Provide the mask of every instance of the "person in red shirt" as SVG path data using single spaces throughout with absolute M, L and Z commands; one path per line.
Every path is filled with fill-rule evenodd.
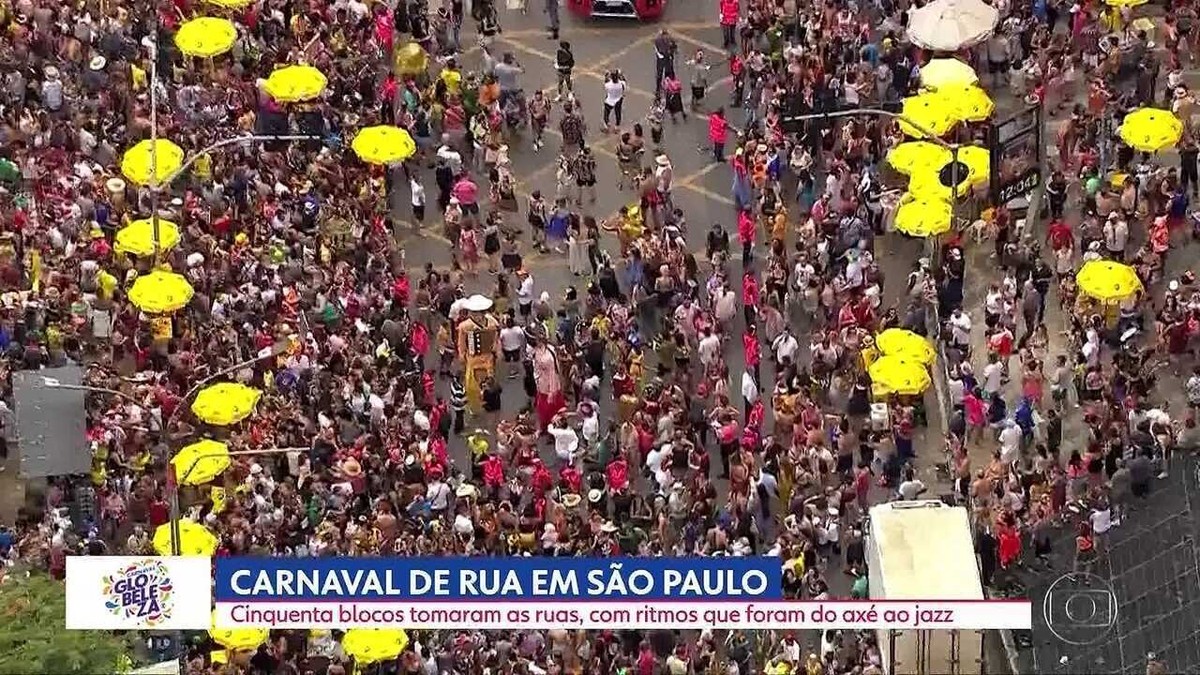
M 753 249 L 757 230 L 755 221 L 748 207 L 739 212 L 737 225 L 739 240 L 742 245 L 743 250 L 742 261 L 743 268 L 748 268 L 753 258 Z
M 761 346 L 758 338 L 755 324 L 748 322 L 746 331 L 743 334 L 743 350 L 744 362 L 747 370 L 753 374 L 756 382 L 760 381 Z
M 736 47 L 736 30 L 739 17 L 740 5 L 739 0 L 720 0 L 719 8 L 720 16 L 720 23 L 722 30 L 723 36 L 722 48 L 729 50 Z
M 760 298 L 758 283 L 752 271 L 747 271 L 743 277 L 742 290 L 745 322 L 748 327 L 752 327 L 756 322 L 757 314 Z
M 1050 225 L 1047 230 L 1046 241 L 1053 251 L 1058 251 L 1073 246 L 1073 234 L 1071 226 L 1064 219 L 1056 219 Z
M 713 149 L 713 156 L 716 163 L 725 163 L 724 148 L 727 140 L 728 128 L 728 122 L 725 117 L 723 108 L 718 108 L 709 116 L 708 121 L 709 125 L 708 132 L 708 137 Z
M 989 336 L 987 342 L 989 351 L 996 354 L 998 356 L 1006 374 L 1008 373 L 1008 364 L 1014 349 L 1014 337 L 1010 328 L 1004 324 L 1000 324 L 997 330 Z

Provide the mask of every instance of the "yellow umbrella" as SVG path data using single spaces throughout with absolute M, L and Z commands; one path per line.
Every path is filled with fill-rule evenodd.
M 920 80 L 923 86 L 936 88 L 969 86 L 977 84 L 979 79 L 973 68 L 967 64 L 955 58 L 936 58 L 920 68 Z
M 901 174 L 910 175 L 923 171 L 936 170 L 950 161 L 952 155 L 950 150 L 940 145 L 927 141 L 908 141 L 900 144 L 888 152 L 886 160 L 889 165 Z
M 991 163 L 990 152 L 987 148 L 972 145 L 960 147 L 957 152 L 957 160 L 968 168 L 968 182 L 973 186 L 986 184 L 990 179 Z
M 1105 0 L 1105 4 L 1115 8 L 1135 7 L 1147 4 L 1150 0 Z
M 396 73 L 402 75 L 412 75 L 422 73 L 427 69 L 428 57 L 424 49 L 418 43 L 410 42 L 397 48 L 394 61 Z
M 948 164 L 939 171 L 927 171 L 915 174 L 910 179 L 908 191 L 914 197 L 952 202 L 956 196 L 961 199 L 970 193 L 972 187 L 969 168 L 960 165 L 960 170 L 956 177 L 948 174 Z M 958 182 L 953 192 L 946 183 L 956 178 Z
M 224 629 L 216 628 L 216 612 L 213 611 L 213 626 L 209 631 L 209 636 L 217 643 L 229 650 L 237 651 L 254 649 L 268 640 L 270 630 L 263 628 L 246 628 Z
M 211 17 L 201 17 L 182 23 L 175 36 L 175 44 L 185 55 L 203 58 L 211 58 L 229 51 L 237 40 L 237 31 L 233 23 L 227 19 Z
M 249 6 L 258 0 L 203 0 L 208 4 L 209 4 L 227 9 L 242 9 Z
M 935 236 L 949 231 L 952 226 L 952 208 L 950 202 L 937 198 L 916 197 L 907 192 L 902 198 L 895 214 L 894 225 L 898 231 L 913 237 L 926 237 Z
M 873 362 L 868 368 L 868 374 L 871 379 L 875 393 L 883 394 L 918 395 L 924 392 L 932 383 L 928 370 L 922 363 L 907 356 L 886 355 Z
M 416 152 L 416 145 L 407 131 L 395 126 L 380 125 L 365 128 L 359 131 L 352 141 L 351 146 L 354 151 L 363 161 L 373 164 L 389 164 L 406 160 Z
M 168 314 L 179 310 L 186 306 L 193 296 L 194 290 L 185 277 L 171 272 L 155 271 L 136 279 L 127 296 L 140 310 L 149 314 Z
M 410 641 L 406 631 L 399 629 L 351 629 L 346 632 L 341 641 L 344 653 L 354 659 L 359 666 L 397 658 L 404 650 Z
M 1085 294 L 1103 302 L 1117 302 L 1128 298 L 1143 288 L 1142 283 L 1133 267 L 1109 260 L 1093 260 L 1085 263 L 1076 275 L 1077 288 Z
M 155 253 L 154 240 L 154 223 L 152 219 L 137 219 L 118 231 L 115 238 L 114 247 L 117 252 L 128 253 L 138 256 L 151 256 Z M 169 251 L 179 244 L 181 238 L 178 227 L 174 222 L 158 219 L 159 239 L 159 248 L 161 252 Z
M 262 394 L 260 390 L 237 383 L 223 382 L 206 387 L 200 391 L 191 405 L 191 409 L 197 418 L 208 424 L 219 426 L 228 426 L 244 420 L 252 414 Z
M 940 137 L 951 131 L 958 122 L 954 102 L 936 93 L 926 92 L 903 99 L 901 112 L 900 129 L 906 135 L 915 138 L 925 138 L 928 132 Z M 917 125 L 915 128 L 910 122 Z
M 263 88 L 276 102 L 289 103 L 311 100 L 320 96 L 327 86 L 327 78 L 321 71 L 314 67 L 307 65 L 293 65 L 277 69 L 267 78 Z
M 883 355 L 893 355 L 913 359 L 925 365 L 932 363 L 936 357 L 936 353 L 929 341 L 924 337 L 910 330 L 895 328 L 890 328 L 878 334 L 875 338 L 875 344 Z
M 194 556 L 211 556 L 217 549 L 219 542 L 214 534 L 203 526 L 189 519 L 180 519 L 178 523 L 179 533 L 180 554 Z M 172 555 L 171 536 L 171 524 L 167 523 L 156 528 L 152 541 L 155 551 L 162 555 Z
M 1175 145 L 1180 139 L 1183 129 L 1183 125 L 1179 118 L 1170 111 L 1156 108 L 1143 107 L 1130 112 L 1124 118 L 1119 130 L 1122 141 L 1136 150 L 1153 153 Z
M 935 92 L 950 101 L 952 114 L 958 121 L 981 122 L 990 118 L 995 109 L 995 104 L 985 90 L 975 85 L 952 87 L 940 87 Z
M 210 482 L 222 474 L 232 464 L 227 444 L 208 439 L 206 439 L 184 446 L 171 460 L 180 484 L 185 485 L 200 485 Z
M 178 171 L 184 162 L 184 150 L 170 140 L 158 139 L 153 143 L 149 140 L 141 141 L 125 152 L 122 158 L 121 165 L 122 174 L 130 181 L 138 185 L 149 185 L 155 183 L 164 183 Z M 156 150 L 158 155 L 152 158 Z M 150 169 L 153 163 L 154 170 Z

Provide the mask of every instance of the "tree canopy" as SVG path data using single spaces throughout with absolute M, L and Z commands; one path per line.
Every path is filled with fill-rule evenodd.
M 64 675 L 109 675 L 120 670 L 132 651 L 131 638 L 106 631 L 66 630 L 65 625 L 65 588 L 62 583 L 37 572 L 27 575 L 22 571 L 11 570 L 0 582 L 0 675 L 19 675 L 52 673 Z

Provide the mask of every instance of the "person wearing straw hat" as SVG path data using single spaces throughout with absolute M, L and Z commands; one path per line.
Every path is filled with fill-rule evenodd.
M 468 314 L 456 327 L 458 356 L 463 361 L 463 381 L 467 399 L 473 411 L 479 411 L 482 403 L 481 383 L 494 376 L 495 366 L 499 353 L 499 342 L 500 326 L 497 320 L 489 311 L 495 303 L 489 298 L 476 294 L 465 299 L 462 303 L 462 307 Z

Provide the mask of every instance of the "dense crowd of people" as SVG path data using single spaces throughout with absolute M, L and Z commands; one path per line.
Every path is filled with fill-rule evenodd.
M 1184 368 L 1200 325 L 1196 278 L 1167 272 L 1167 255 L 1190 239 L 1197 156 L 1182 65 L 1196 39 L 1190 2 L 1153 31 L 1126 9 L 1087 4 L 1011 7 L 991 40 L 963 53 L 996 98 L 1041 102 L 1057 132 L 1058 162 L 1045 187 L 1046 236 L 1005 208 L 989 209 L 978 228 L 996 244 L 982 307 L 968 306 L 967 259 L 986 256 L 957 234 L 932 245 L 906 278 L 884 279 L 877 244 L 888 239 L 895 180 L 882 160 L 904 136 L 889 119 L 864 116 L 790 126 L 787 114 L 886 105 L 916 91 L 925 54 L 905 40 L 905 5 L 720 0 L 718 9 L 728 55 L 682 54 L 667 25 L 653 42 L 656 100 L 645 120 L 623 117 L 626 77 L 613 70 L 598 93 L 575 79 L 571 34 L 551 15 L 558 88 L 524 94 L 521 65 L 494 45 L 505 12 L 493 0 L 383 3 L 267 0 L 224 12 L 239 28 L 231 53 L 193 60 L 169 46 L 172 32 L 201 9 L 194 2 L 51 3 L 19 0 L 4 8 L 0 268 L 0 338 L 6 370 L 84 363 L 89 393 L 88 435 L 94 454 L 92 475 L 52 483 L 42 512 L 24 514 L 7 553 L 61 572 L 68 553 L 150 553 L 153 530 L 170 519 L 169 457 L 181 444 L 209 436 L 244 454 L 215 483 L 180 488 L 185 514 L 219 537 L 218 555 L 773 555 L 783 559 L 789 598 L 868 597 L 863 517 L 873 500 L 935 496 L 920 466 L 942 453 L 928 420 L 946 418 L 945 460 L 954 495 L 976 513 L 986 582 L 1031 551 L 1043 557 L 1065 522 L 1077 530 L 1076 571 L 1088 571 L 1107 534 L 1179 451 L 1196 448 L 1200 371 L 1185 375 L 1188 404 L 1171 407 L 1153 391 L 1158 368 Z M 561 631 L 414 633 L 413 647 L 380 673 L 871 674 L 883 668 L 873 635 L 834 632 L 822 636 Z M 703 257 L 685 243 L 696 218 L 675 205 L 670 122 L 706 124 L 713 162 L 727 163 L 736 207 L 706 232 Z M 947 367 L 947 410 L 934 409 L 933 394 L 878 395 L 866 368 L 879 354 L 873 337 L 895 327 L 934 339 Z M 256 652 L 214 665 L 203 637 L 187 653 L 189 672 L 349 673 L 336 636 L 280 632 Z M 237 144 L 203 156 L 159 198 L 121 177 L 120 154 L 151 131 L 192 151 L 234 134 L 307 134 L 312 141 Z M 1119 144 L 1113 131 L 1124 110 L 1163 100 L 1187 123 L 1178 170 Z M 210 427 L 187 414 L 192 386 L 220 374 L 265 392 L 252 417 L 232 427 Z M 1100 305 L 1077 292 L 1073 276 L 1081 262 L 1104 257 L 1133 263 L 1146 289 L 1118 304 Z M 143 314 L 126 297 L 133 280 L 163 264 L 191 280 L 196 296 L 168 320 Z M 347 148 L 355 131 L 377 123 L 408 128 L 419 154 L 401 168 L 368 166 Z M 156 260 L 113 250 L 114 232 L 152 208 L 183 231 L 182 242 Z M 598 155 L 588 147 L 588 122 L 617 135 L 617 172 L 631 203 L 612 218 L 595 205 Z M 278 104 L 261 87 L 275 67 L 304 61 L 328 76 L 325 96 L 309 104 Z M 553 182 L 520 194 L 509 151 L 515 144 L 559 152 Z M 453 249 L 449 268 L 407 257 L 400 240 L 413 225 L 440 233 Z M 80 479 L 96 490 L 95 518 L 80 530 L 56 516 Z M 390 67 L 394 48 L 411 40 L 432 56 L 428 72 L 397 76 Z M 562 255 L 577 283 L 552 296 L 537 261 Z M 1045 315 L 1055 296 L 1070 322 L 1061 341 Z M 464 63 L 469 34 L 482 38 L 479 70 Z M 1063 438 L 1079 403 L 1087 440 Z

